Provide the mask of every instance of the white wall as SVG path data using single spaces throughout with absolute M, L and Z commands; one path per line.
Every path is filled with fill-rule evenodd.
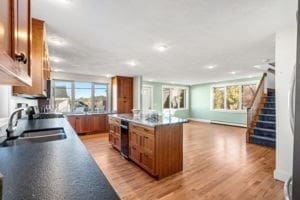
M 276 61 L 276 76 L 275 74 L 276 82 L 276 135 L 276 167 L 274 173 L 274 178 L 279 180 L 286 181 L 290 177 L 292 173 L 293 157 L 293 138 L 289 122 L 288 99 L 291 83 L 293 68 L 296 62 L 296 55 L 297 35 L 296 22 L 294 26 L 281 31 L 277 32 L 276 37 L 276 51 L 275 55 Z
M 12 87 L 10 86 L 5 86 L 1 85 L 0 88 L 0 95 L 1 99 L 0 108 L 0 127 L 4 126 L 7 124 L 8 120 L 8 118 L 11 112 L 16 109 L 17 102 L 18 103 L 26 103 L 30 106 L 36 106 L 37 104 L 37 100 L 32 100 L 26 99 L 19 97 L 12 96 Z M 1 134 L 0 137 L 2 136 Z

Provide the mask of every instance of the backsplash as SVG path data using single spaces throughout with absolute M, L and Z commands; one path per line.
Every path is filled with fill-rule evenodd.
M 8 118 L 11 112 L 16 109 L 16 105 L 19 103 L 25 103 L 29 105 L 30 106 L 36 106 L 37 104 L 37 100 L 32 100 L 14 96 L 12 96 L 12 87 L 10 86 L 0 86 L 0 95 L 1 99 L 0 110 L 0 128 L 5 129 L 6 125 L 7 127 Z M 0 137 L 1 137 L 5 136 L 5 132 L 1 131 L 0 132 Z

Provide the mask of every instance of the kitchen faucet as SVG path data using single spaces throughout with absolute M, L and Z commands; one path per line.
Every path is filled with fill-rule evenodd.
M 17 127 L 18 118 L 15 123 L 13 123 L 14 119 L 14 116 L 20 112 L 26 109 L 22 108 L 18 108 L 20 109 L 16 109 L 13 113 L 12 112 L 9 118 L 9 121 L 7 131 L 6 129 L 7 134 L 7 138 L 9 139 L 17 137 L 18 136 L 14 135 L 15 131 Z

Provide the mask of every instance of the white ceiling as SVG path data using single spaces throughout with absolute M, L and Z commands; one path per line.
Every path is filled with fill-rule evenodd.
M 260 71 L 252 66 L 262 64 L 264 59 L 274 59 L 275 49 L 275 31 L 296 22 L 296 14 L 297 0 L 87 0 L 73 0 L 69 3 L 63 3 L 67 0 L 32 0 L 32 16 L 46 21 L 48 36 L 60 37 L 66 41 L 66 45 L 59 47 L 49 44 L 50 56 L 60 57 L 64 60 L 59 63 L 52 63 L 54 69 L 75 73 L 93 75 L 143 75 L 145 80 L 191 84 L 239 78 L 260 73 Z M 170 48 L 165 52 L 154 51 L 153 46 L 157 43 L 166 43 Z M 139 63 L 134 67 L 127 65 L 128 60 L 135 60 Z M 217 65 L 215 69 L 206 69 L 210 65 Z M 233 71 L 238 72 L 234 75 L 229 73 Z

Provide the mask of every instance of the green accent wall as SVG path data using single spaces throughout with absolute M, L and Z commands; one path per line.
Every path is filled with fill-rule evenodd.
M 143 85 L 149 85 L 153 87 L 153 109 L 157 111 L 161 114 L 162 114 L 162 86 L 165 85 L 175 86 L 182 87 L 190 87 L 186 85 L 169 84 L 165 83 L 155 82 L 143 81 Z M 189 116 L 189 109 L 185 110 L 179 110 L 175 112 L 175 116 L 181 118 L 188 118 Z
M 210 91 L 212 85 L 223 84 L 231 84 L 255 81 L 260 82 L 258 81 L 262 78 L 260 77 L 254 77 L 256 78 L 242 79 L 234 80 L 215 83 L 210 83 L 204 84 L 194 85 L 190 87 L 190 116 L 191 118 L 207 120 L 212 120 L 230 123 L 233 123 L 245 125 L 246 123 L 246 112 L 242 113 L 243 112 L 236 112 L 216 111 L 212 111 L 210 105 L 211 101 L 210 97 L 211 97 Z

